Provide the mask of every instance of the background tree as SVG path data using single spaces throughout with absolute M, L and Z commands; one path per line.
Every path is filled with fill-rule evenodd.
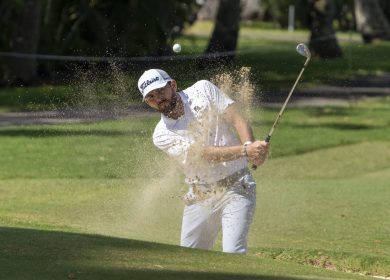
M 240 18 L 240 0 L 220 0 L 215 22 L 214 30 L 208 44 L 206 51 L 206 53 L 227 52 L 231 52 L 218 58 L 218 61 L 224 64 L 231 62 L 234 58 L 234 52 L 236 49 L 238 38 Z
M 383 12 L 388 21 L 390 21 L 390 1 L 386 0 L 378 0 L 378 1 Z
M 163 1 L 147 0 L 142 1 L 128 0 L 109 1 L 105 0 L 83 0 L 57 1 L 46 0 L 45 27 L 46 38 L 42 38 L 43 49 L 50 50 L 55 44 L 55 50 L 64 54 L 89 55 L 121 55 L 125 56 L 158 55 L 169 52 L 168 44 L 182 31 L 184 25 L 194 21 L 197 5 L 190 0 L 182 0 L 178 1 L 170 0 Z
M 334 0 L 335 10 L 334 21 L 334 23 L 336 30 L 347 32 L 345 31 L 352 31 L 356 30 L 356 27 L 354 13 L 354 0 Z
M 263 11 L 263 20 L 275 23 L 276 26 L 283 28 L 287 28 L 288 24 L 288 11 L 290 5 L 294 6 L 295 10 L 295 27 L 308 28 L 307 11 L 308 4 L 306 0 L 262 0 L 261 3 Z
M 314 55 L 323 58 L 332 58 L 339 57 L 343 54 L 337 40 L 333 26 L 334 13 L 335 11 L 334 2 L 331 0 L 309 0 L 309 22 L 311 34 L 309 43 L 309 47 Z
M 37 54 L 40 31 L 41 0 L 27 0 L 25 1 L 13 1 L 2 5 L 2 13 L 8 14 L 7 23 L 10 24 L 7 31 L 9 31 L 8 38 L 4 38 L 6 50 L 17 53 Z M 14 57 L 9 57 L 5 60 L 7 67 L 4 77 L 11 83 L 30 83 L 34 81 L 37 75 L 37 60 L 32 58 L 25 59 Z
M 194 22 L 198 6 L 193 0 L 166 0 L 162 1 L 152 0 L 120 0 L 116 1 L 102 0 L 9 0 L 0 2 L 0 47 L 2 51 L 10 51 L 18 53 L 90 56 L 155 56 L 172 53 L 170 46 L 172 42 L 182 31 L 185 25 Z M 33 59 L 12 58 L 7 61 L 10 63 L 1 63 L 0 76 L 3 81 L 12 80 L 24 82 L 33 82 L 36 77 L 37 69 L 37 61 Z M 49 76 L 54 72 L 53 67 L 61 64 L 38 60 L 40 75 Z M 61 62 L 62 71 L 66 70 L 64 62 Z
M 390 26 L 389 22 L 384 13 L 378 1 L 376 0 L 354 0 L 355 8 L 355 16 L 356 20 L 357 30 L 361 32 L 362 36 L 364 42 L 369 43 L 374 39 L 383 39 L 390 40 Z

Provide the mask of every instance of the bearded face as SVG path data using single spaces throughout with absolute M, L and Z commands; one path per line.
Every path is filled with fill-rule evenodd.
M 179 96 L 176 94 L 175 87 L 171 82 L 168 82 L 166 86 L 162 87 L 163 88 L 156 89 L 147 94 L 144 99 L 147 104 L 158 111 L 159 112 L 165 115 L 167 115 L 171 113 L 175 108 L 177 104 Z

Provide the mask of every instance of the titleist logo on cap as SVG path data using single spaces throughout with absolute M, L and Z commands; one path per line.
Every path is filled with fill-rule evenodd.
M 143 91 L 144 91 L 146 87 L 159 80 L 159 77 L 154 77 L 156 78 L 153 78 L 149 80 L 144 81 L 140 86 L 140 87 L 143 93 Z

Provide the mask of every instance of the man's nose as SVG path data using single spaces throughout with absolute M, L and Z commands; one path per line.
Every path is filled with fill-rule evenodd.
M 159 94 L 160 95 L 156 95 L 155 97 L 155 101 L 158 103 L 161 103 L 159 102 L 163 100 L 163 96 Z

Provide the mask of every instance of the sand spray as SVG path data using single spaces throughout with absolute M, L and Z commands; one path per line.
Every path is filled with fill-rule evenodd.
M 136 88 L 133 88 L 133 82 L 129 77 L 120 67 L 116 62 L 110 62 L 107 69 L 103 71 L 98 66 L 90 65 L 89 67 L 77 66 L 73 66 L 73 77 L 69 79 L 68 83 L 70 86 L 69 94 L 71 97 L 69 101 L 57 108 L 66 117 L 80 118 L 84 120 L 93 120 L 114 119 L 119 118 L 126 114 L 129 107 L 134 101 L 134 97 L 139 95 L 135 94 Z
M 118 189 L 118 194 L 104 200 L 101 204 L 100 211 L 90 212 L 88 217 L 84 217 L 86 230 L 101 234 L 165 242 L 177 243 L 179 238 L 182 210 L 184 206 L 182 199 L 187 190 L 187 186 L 183 183 L 184 179 L 179 166 L 167 157 L 163 152 L 152 146 L 152 131 L 148 131 L 150 140 L 143 143 L 137 142 L 137 153 L 127 152 L 125 156 L 130 157 L 137 157 L 137 168 L 145 171 L 142 176 L 134 175 L 134 166 L 118 163 L 117 170 L 113 170 L 118 179 L 105 179 L 108 188 L 114 188 Z M 79 77 L 74 84 L 76 91 L 71 105 L 67 108 L 69 112 L 79 114 L 91 114 L 106 118 L 107 114 L 112 118 L 119 118 L 122 114 L 131 99 L 128 95 L 130 83 L 123 72 L 113 63 L 110 72 L 104 78 L 92 71 L 80 71 Z M 251 114 L 251 107 L 254 102 L 254 87 L 250 81 L 250 68 L 244 67 L 236 71 L 227 71 L 216 75 L 209 79 L 234 100 L 243 114 L 250 120 Z M 131 117 L 124 120 L 131 122 Z
M 251 82 L 250 77 L 251 71 L 250 67 L 241 67 L 239 70 L 220 73 L 211 78 L 211 81 L 219 87 L 220 89 L 234 100 L 235 100 L 238 107 L 243 115 L 250 121 L 252 115 L 251 113 L 252 107 L 255 101 L 254 95 L 255 93 L 255 86 Z

